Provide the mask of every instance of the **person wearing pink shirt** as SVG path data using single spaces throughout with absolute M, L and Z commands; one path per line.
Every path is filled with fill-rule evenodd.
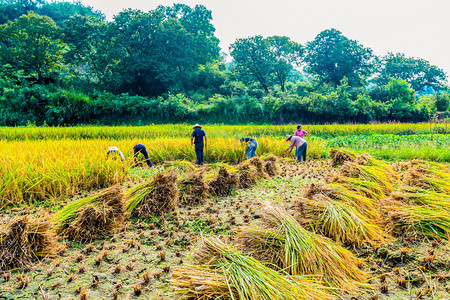
M 298 125 L 297 127 L 297 131 L 294 134 L 294 136 L 297 136 L 303 139 L 304 139 L 304 135 L 307 135 L 308 133 L 308 132 L 302 129 L 302 125 Z

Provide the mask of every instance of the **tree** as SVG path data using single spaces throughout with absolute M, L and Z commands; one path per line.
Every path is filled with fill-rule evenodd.
M 210 13 L 200 5 L 193 9 L 183 5 L 176 5 L 172 8 L 166 8 L 160 7 L 156 10 L 145 13 L 134 10 L 127 10 L 118 14 L 115 18 L 111 28 L 114 39 L 114 46 L 117 50 L 117 63 L 115 71 L 120 75 L 120 83 L 121 91 L 150 96 L 156 96 L 169 91 L 176 93 L 185 90 L 189 84 L 190 78 L 198 69 L 202 65 L 219 58 L 218 40 L 213 36 L 214 29 L 210 23 Z
M 230 46 L 230 52 L 237 65 L 237 69 L 242 78 L 249 77 L 258 82 L 267 94 L 269 91 L 269 86 L 275 81 L 279 83 L 283 92 L 285 89 L 285 83 L 289 74 L 293 70 L 293 65 L 297 65 L 300 61 L 302 50 L 302 46 L 285 37 L 275 36 L 264 39 L 261 35 L 252 37 L 239 39 Z
M 447 77 L 443 70 L 431 64 L 427 61 L 423 59 L 408 57 L 401 53 L 394 54 L 390 53 L 383 58 L 381 70 L 375 81 L 379 84 L 386 84 L 392 78 L 402 79 L 408 82 L 411 86 L 411 88 L 417 91 L 421 91 L 427 88 L 432 88 L 436 91 L 442 90 L 443 87 L 446 83 Z
M 266 39 L 268 40 L 270 52 L 273 60 L 273 69 L 276 79 L 280 85 L 282 92 L 285 92 L 285 83 L 288 77 L 292 70 L 294 65 L 298 66 L 300 64 L 300 60 L 303 54 L 303 47 L 299 44 L 292 41 L 287 37 L 273 36 Z
M 307 72 L 318 75 L 323 81 L 338 85 L 344 77 L 347 77 L 349 84 L 353 86 L 362 84 L 367 76 L 371 74 L 372 70 L 372 60 L 374 57 L 371 49 L 359 45 L 357 41 L 348 39 L 347 37 L 343 36 L 341 32 L 335 29 L 329 29 L 323 31 L 312 41 L 307 44 L 307 53 L 305 59 L 307 66 Z
M 255 36 L 253 37 L 239 39 L 230 46 L 230 53 L 237 65 L 238 71 L 244 75 L 248 75 L 259 83 L 266 93 L 270 93 L 268 88 L 271 79 L 270 76 L 273 71 L 273 66 L 270 55 L 267 41 L 261 36 Z
M 102 85 L 108 85 L 113 79 L 112 69 L 118 62 L 114 53 L 116 50 L 113 44 L 113 36 L 111 35 L 110 24 L 103 20 L 94 16 L 88 16 L 74 15 L 64 22 L 64 36 L 65 42 L 69 45 L 69 49 L 65 56 L 68 63 L 78 65 L 89 64 L 88 76 L 90 81 L 97 82 Z
M 62 62 L 62 56 L 64 44 L 61 40 L 61 30 L 51 18 L 38 15 L 30 11 L 27 15 L 23 15 L 16 20 L 0 26 L 0 61 L 4 64 L 10 64 L 18 70 L 22 70 L 28 75 L 36 75 L 39 83 L 42 82 L 43 78 L 58 70 Z

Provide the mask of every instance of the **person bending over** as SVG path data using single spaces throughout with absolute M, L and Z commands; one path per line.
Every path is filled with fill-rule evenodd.
M 241 138 L 240 141 L 248 144 L 246 151 L 247 159 L 249 159 L 253 157 L 255 157 L 256 151 L 258 145 L 255 139 L 254 139 L 250 137 L 245 137 L 247 138 Z
M 145 146 L 143 144 L 139 143 L 138 143 L 133 147 L 134 153 L 134 160 L 135 164 L 134 165 L 135 167 L 138 166 L 138 160 L 139 154 L 141 154 L 143 155 L 148 166 L 150 169 L 152 166 L 152 164 L 148 155 L 148 153 Z
M 303 158 L 303 161 L 306 161 L 307 147 L 307 142 L 303 139 L 297 136 L 287 135 L 286 136 L 286 141 L 290 141 L 290 145 L 284 152 L 290 151 L 287 154 L 291 153 L 292 150 L 295 146 L 296 148 L 295 156 L 297 157 L 297 161 L 301 161 L 301 158 Z

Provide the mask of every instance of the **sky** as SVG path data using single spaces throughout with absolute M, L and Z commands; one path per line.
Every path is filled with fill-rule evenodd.
M 342 32 L 346 37 L 357 41 L 361 44 L 372 49 L 376 55 L 385 55 L 389 52 L 402 53 L 409 57 L 422 58 L 443 69 L 450 78 L 450 0 L 289 0 L 181 0 L 177 1 L 129 0 L 125 1 L 111 0 L 80 0 L 84 5 L 88 5 L 103 12 L 110 21 L 114 15 L 127 8 L 139 9 L 143 11 L 148 11 L 154 9 L 159 5 L 170 6 L 175 3 L 182 3 L 192 6 L 200 4 L 212 11 L 212 22 L 216 29 L 216 36 L 220 41 L 220 46 L 224 52 L 228 53 L 229 44 L 234 43 L 236 39 L 259 35 L 266 37 L 276 35 L 289 37 L 293 41 L 303 44 L 313 40 L 320 32 L 326 29 L 334 28 Z

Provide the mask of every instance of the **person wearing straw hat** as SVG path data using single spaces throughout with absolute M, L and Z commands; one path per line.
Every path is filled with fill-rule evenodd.
M 193 126 L 194 130 L 191 137 L 191 146 L 195 144 L 195 151 L 197 159 L 197 164 L 199 165 L 203 165 L 204 161 L 203 156 L 203 150 L 207 148 L 207 139 L 206 134 L 204 130 L 202 130 L 202 125 L 201 127 L 198 123 Z
M 286 141 L 290 141 L 290 145 L 284 152 L 290 151 L 287 154 L 291 153 L 292 150 L 295 146 L 296 148 L 295 156 L 297 157 L 297 161 L 301 161 L 301 158 L 303 158 L 303 161 L 306 161 L 307 147 L 307 143 L 304 139 L 297 136 L 287 135 L 286 136 Z

